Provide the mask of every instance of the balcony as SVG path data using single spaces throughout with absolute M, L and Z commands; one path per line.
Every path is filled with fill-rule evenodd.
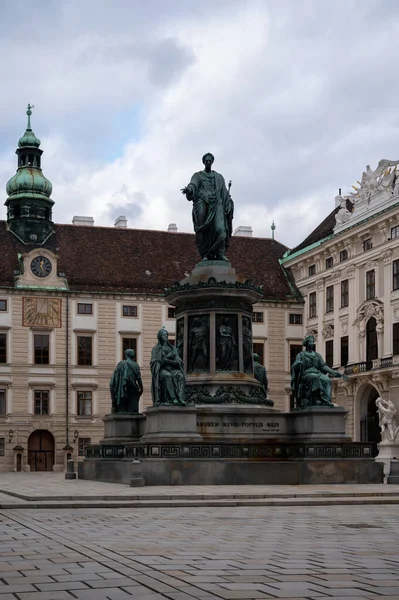
M 382 369 L 391 367 L 396 365 L 392 356 L 390 357 L 380 358 L 370 361 L 365 361 L 351 364 L 345 367 L 345 374 L 349 375 L 356 374 L 369 371 L 375 369 Z

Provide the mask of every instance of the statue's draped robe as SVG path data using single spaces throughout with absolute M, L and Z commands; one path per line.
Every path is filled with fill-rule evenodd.
M 127 359 L 119 362 L 110 380 L 110 389 L 113 409 L 117 411 L 122 410 L 125 412 L 138 412 L 138 402 L 143 390 L 143 386 L 141 378 L 140 368 L 136 362 L 131 359 Z
M 234 205 L 226 186 L 223 176 L 215 171 L 201 171 L 194 174 L 188 186 L 187 198 L 194 201 L 192 214 L 197 247 L 202 258 L 222 258 L 229 245 L 229 239 L 232 233 L 232 222 L 234 210 Z
M 218 365 L 220 370 L 231 370 L 233 362 L 235 355 L 235 341 L 233 336 L 233 332 L 231 327 L 227 325 L 221 325 L 219 329 L 219 340 L 218 344 L 219 348 Z
M 331 381 L 327 374 L 329 368 L 324 361 L 319 353 L 305 350 L 298 354 L 291 370 L 291 385 L 294 395 L 301 407 L 318 404 L 323 405 L 332 405 L 331 400 L 331 390 L 332 386 Z
M 268 385 L 268 381 L 266 369 L 263 365 L 256 361 L 254 361 L 254 376 L 264 389 L 265 393 L 267 393 Z
M 184 367 L 183 362 L 179 356 L 177 350 L 169 341 L 164 344 L 159 343 L 152 349 L 150 365 L 152 376 L 151 392 L 154 405 L 169 404 L 184 403 L 184 390 L 185 384 Z M 171 365 L 161 365 L 161 361 L 166 358 L 175 361 L 178 366 L 174 367 Z

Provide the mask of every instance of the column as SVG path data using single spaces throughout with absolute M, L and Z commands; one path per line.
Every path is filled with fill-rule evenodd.
M 384 318 L 383 341 L 383 347 L 379 351 L 379 356 L 388 357 L 392 356 L 393 349 L 392 346 L 392 320 L 390 300 L 391 300 L 392 264 L 392 250 L 388 249 L 383 256 L 383 290 Z M 381 297 L 380 289 L 379 291 L 379 297 Z

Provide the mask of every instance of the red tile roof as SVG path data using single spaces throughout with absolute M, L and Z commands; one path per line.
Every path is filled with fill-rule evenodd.
M 191 271 L 199 260 L 193 234 L 109 227 L 62 225 L 55 225 L 55 233 L 44 246 L 58 255 L 58 272 L 65 272 L 70 290 L 78 291 L 144 293 L 163 294 L 164 288 L 185 277 L 185 273 Z M 256 285 L 264 285 L 264 299 L 286 301 L 301 300 L 300 294 L 278 261 L 288 249 L 284 245 L 273 239 L 241 237 L 232 237 L 228 257 L 236 271 L 249 279 Z M 18 269 L 17 253 L 26 253 L 36 247 L 23 245 L 14 235 L 6 230 L 6 223 L 0 220 L 0 286 L 14 286 L 13 270 Z

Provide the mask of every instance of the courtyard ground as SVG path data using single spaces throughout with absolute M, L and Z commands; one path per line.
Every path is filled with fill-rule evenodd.
M 26 474 L 0 473 L 1 503 L 9 507 L 0 509 L 0 600 L 154 600 L 311 599 L 399 599 L 399 494 L 397 486 L 329 486 L 225 488 L 134 488 L 86 481 L 67 482 L 58 474 Z M 229 500 L 235 502 L 238 497 L 242 503 L 276 501 L 293 503 L 285 505 L 225 505 Z M 147 496 L 148 503 L 163 497 L 164 506 L 146 506 L 143 496 Z M 117 505 L 107 508 L 98 508 L 99 497 Z M 143 502 L 135 506 L 116 506 L 122 502 L 134 502 L 139 496 Z M 74 509 L 78 497 L 87 508 Z M 178 496 L 184 504 L 194 498 L 194 505 L 179 505 Z M 206 505 L 216 501 L 218 494 L 221 505 Z M 70 500 L 57 500 L 62 495 Z M 346 499 L 353 505 L 341 504 Z M 59 508 L 66 503 L 71 505 L 67 508 Z

